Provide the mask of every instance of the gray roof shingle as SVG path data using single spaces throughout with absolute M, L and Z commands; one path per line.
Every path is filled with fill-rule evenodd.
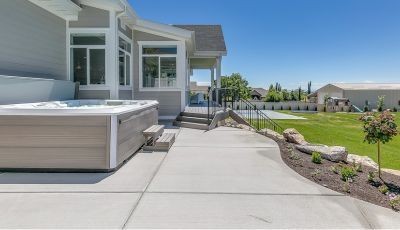
M 221 25 L 172 25 L 174 26 L 183 29 L 195 32 L 195 36 L 196 48 L 197 51 L 218 51 L 227 52 L 223 33 Z

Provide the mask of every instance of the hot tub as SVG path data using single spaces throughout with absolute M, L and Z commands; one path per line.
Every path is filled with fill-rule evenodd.
M 47 171 L 111 171 L 116 169 L 145 143 L 145 139 L 141 132 L 151 126 L 158 123 L 158 101 L 97 100 L 72 100 L 70 101 L 60 101 L 36 103 L 5 105 L 0 106 L 0 170 Z

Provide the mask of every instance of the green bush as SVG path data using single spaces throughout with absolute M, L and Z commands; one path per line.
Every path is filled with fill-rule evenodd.
M 374 183 L 375 181 L 376 173 L 372 171 L 368 172 L 368 182 L 370 183 Z
M 311 158 L 312 162 L 316 164 L 321 164 L 322 160 L 321 155 L 319 152 L 313 152 Z
M 292 110 L 291 105 L 290 107 L 289 105 L 288 110 Z
M 389 190 L 389 189 L 386 185 L 382 185 L 378 187 L 378 189 L 382 194 L 386 194 Z
M 274 106 L 273 104 L 271 110 L 274 110 Z
M 340 172 L 342 181 L 343 180 L 344 181 L 348 181 L 352 179 L 356 176 L 356 174 L 355 170 L 351 167 L 349 167 L 345 166 L 344 168 L 343 166 Z
M 390 195 L 389 193 L 389 200 L 390 198 L 389 205 L 393 208 L 391 209 L 397 210 L 399 209 L 400 203 L 400 195 L 396 195 L 394 194 Z
M 392 111 L 393 112 L 397 112 L 398 111 L 396 107 L 394 107 Z

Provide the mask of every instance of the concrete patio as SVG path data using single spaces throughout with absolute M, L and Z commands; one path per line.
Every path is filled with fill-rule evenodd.
M 277 144 L 268 138 L 243 130 L 222 127 L 206 132 L 198 130 L 182 129 L 168 130 L 179 133 L 176 141 L 169 153 L 139 153 L 115 173 L 76 173 L 72 174 L 60 173 L 0 173 L 0 228 L 400 228 L 400 215 L 390 210 L 342 195 L 318 185 L 300 176 L 285 165 L 281 159 Z

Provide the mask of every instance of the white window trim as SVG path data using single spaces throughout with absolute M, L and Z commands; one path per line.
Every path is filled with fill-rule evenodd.
M 185 46 L 184 48 L 185 43 L 180 41 L 138 41 L 139 52 L 139 91 L 182 91 L 181 83 L 184 78 L 181 73 L 182 64 L 184 65 L 185 55 Z M 143 57 L 152 57 L 150 56 L 161 57 L 176 57 L 176 87 L 159 87 L 155 88 L 149 87 L 143 87 Z M 143 55 L 143 46 L 168 46 L 171 45 L 177 46 L 177 54 L 147 54 Z
M 133 40 L 131 39 L 120 31 L 118 31 L 118 35 L 124 40 L 130 43 L 130 47 L 131 47 L 130 53 L 125 50 L 121 49 L 118 44 L 118 56 L 120 51 L 124 52 L 124 54 L 130 56 L 130 63 L 129 61 L 130 69 L 130 74 L 129 78 L 130 80 L 130 84 L 128 85 L 122 85 L 124 86 L 119 85 L 119 90 L 132 90 L 133 88 L 133 68 L 132 70 L 133 64 Z M 125 75 L 125 82 L 126 84 L 126 79 L 127 77 Z M 118 67 L 118 73 L 119 71 L 119 65 Z M 127 64 L 125 60 L 125 65 Z M 119 43 L 119 39 L 118 37 L 118 41 Z M 118 74 L 118 78 L 119 80 L 119 76 Z M 126 71 L 125 72 L 126 74 Z
M 71 68 L 71 48 L 87 48 L 87 53 L 89 49 L 105 49 L 105 84 L 100 85 L 96 84 L 90 84 L 90 77 L 91 76 L 87 75 L 88 80 L 87 85 L 80 85 L 79 90 L 110 90 L 109 79 L 107 75 L 109 66 L 109 47 L 108 49 L 109 43 L 109 28 L 67 28 L 67 47 L 66 45 L 67 53 L 67 64 L 68 80 L 72 81 L 74 80 L 72 75 Z M 106 41 L 105 45 L 71 45 L 70 38 L 71 34 L 91 34 L 94 33 L 105 34 Z M 88 63 L 90 62 L 90 58 L 88 55 Z M 90 66 L 88 66 L 88 71 L 90 71 Z

